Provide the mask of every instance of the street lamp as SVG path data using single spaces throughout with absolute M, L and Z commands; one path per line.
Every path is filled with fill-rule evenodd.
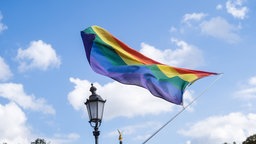
M 100 135 L 100 131 L 98 131 L 99 126 L 100 127 L 102 120 L 104 108 L 104 105 L 106 101 L 101 98 L 101 96 L 96 94 L 96 87 L 92 86 L 94 85 L 92 83 L 91 86 L 90 90 L 92 94 L 89 97 L 84 104 L 86 105 L 90 121 L 89 119 L 90 126 L 91 125 L 94 129 L 93 134 L 95 137 L 95 144 L 98 144 L 98 136 Z

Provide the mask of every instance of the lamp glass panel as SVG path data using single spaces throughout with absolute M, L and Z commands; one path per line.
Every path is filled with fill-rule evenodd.
M 90 117 L 91 120 L 98 119 L 98 105 L 97 107 L 98 103 L 97 101 L 91 101 L 89 104 L 90 108 L 90 112 L 91 118 Z
M 98 104 L 98 117 L 101 121 L 102 120 L 104 108 L 104 101 L 99 101 Z

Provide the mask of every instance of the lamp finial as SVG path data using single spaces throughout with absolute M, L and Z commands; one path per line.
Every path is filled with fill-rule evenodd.
M 90 90 L 93 96 L 94 94 L 95 96 L 97 88 L 93 86 L 93 83 L 91 83 L 91 87 Z

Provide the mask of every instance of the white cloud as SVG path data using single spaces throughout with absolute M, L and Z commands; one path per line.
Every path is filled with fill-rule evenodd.
M 1 12 L 0 13 L 0 33 L 8 28 L 6 25 L 2 23 L 3 16 Z
M 176 32 L 177 30 L 177 28 L 173 26 L 170 28 L 170 32 Z
M 86 102 L 86 98 L 90 96 L 91 94 L 89 90 L 91 85 L 91 83 L 89 81 L 85 80 L 81 80 L 77 78 L 70 78 L 69 81 L 75 85 L 73 90 L 70 92 L 69 92 L 68 96 L 68 100 L 71 105 L 72 105 L 75 110 L 78 110 L 85 109 L 84 101 L 85 102 Z
M 240 143 L 246 139 L 246 137 L 247 137 L 255 133 L 256 122 L 256 114 L 251 113 L 246 115 L 241 113 L 230 113 L 230 114 L 222 116 L 213 116 L 206 119 L 202 121 L 200 121 L 192 125 L 187 129 L 183 129 L 179 131 L 179 133 L 185 136 L 192 137 L 191 144 L 212 144 L 228 142 L 230 143 L 234 141 Z
M 244 7 L 243 4 L 245 0 L 228 0 L 226 3 L 226 8 L 228 13 L 232 15 L 234 17 L 240 19 L 244 19 L 249 10 L 248 9 L 245 5 Z
M 246 84 L 242 84 L 244 85 L 236 92 L 235 93 L 235 97 L 240 98 L 246 100 L 256 99 L 256 76 L 255 76 L 253 77 L 252 77 L 248 80 Z
M 220 4 L 219 3 L 216 7 L 217 10 L 222 10 L 223 8 L 224 7 Z
M 131 141 L 132 140 L 137 141 L 142 141 L 146 140 L 149 136 L 151 136 L 153 132 L 155 132 L 156 129 L 162 126 L 162 123 L 158 121 L 159 122 L 153 121 L 148 121 L 146 122 L 133 125 L 130 125 L 119 128 L 119 131 L 124 135 L 127 137 L 132 137 Z M 116 137 L 118 132 L 116 130 L 114 131 L 109 132 L 108 136 L 111 137 Z
M 1 132 L 0 139 L 0 143 L 7 142 L 5 143 L 12 144 L 25 144 L 30 142 L 28 139 L 30 132 L 27 125 L 26 126 L 27 119 L 25 114 L 15 103 L 11 102 L 11 103 L 5 105 L 1 105 L 0 103 L 0 116 L 1 120 L 0 125 L 0 134 Z
M 119 117 L 117 116 L 131 117 L 151 114 L 158 114 L 160 113 L 172 111 L 174 105 L 162 99 L 156 97 L 152 95 L 145 89 L 140 87 L 127 85 L 124 86 L 124 85 L 117 82 L 112 82 L 114 83 L 109 83 L 102 87 L 102 91 L 101 92 L 102 94 L 106 94 L 108 102 L 108 105 L 106 105 L 106 115 L 110 118 Z
M 26 115 L 20 107 L 14 102 L 10 102 L 9 104 L 3 105 L 0 104 L 0 116 L 1 120 L 0 125 L 0 143 L 17 144 L 28 144 L 36 139 L 41 136 L 31 132 L 32 128 L 28 123 Z M 76 133 L 71 133 L 67 134 L 54 134 L 53 136 L 45 138 L 46 142 L 50 142 L 56 144 L 66 144 L 73 143 L 80 138 L 80 135 Z
M 0 125 L 0 143 L 17 144 L 28 144 L 41 136 L 39 136 L 31 132 L 31 126 L 29 126 L 26 115 L 25 114 L 22 110 L 16 103 L 12 102 L 9 103 L 5 105 L 0 105 L 0 116 L 1 120 Z M 80 138 L 80 135 L 76 133 L 71 133 L 67 134 L 55 134 L 51 137 L 45 138 L 46 142 L 50 142 L 56 144 L 66 144 L 73 143 Z
M 112 82 L 102 86 L 97 83 L 94 83 L 94 86 L 98 89 L 97 92 L 102 98 L 107 100 L 105 107 L 104 119 L 112 119 L 118 117 L 130 117 L 146 115 L 155 115 L 161 113 L 168 112 L 172 111 L 175 105 L 168 102 L 164 100 L 151 95 L 146 89 L 137 86 L 125 85 L 121 84 L 117 82 Z M 86 111 L 86 108 L 84 104 L 86 100 L 91 94 L 89 90 L 90 88 L 90 82 L 86 80 L 81 80 L 77 78 L 70 78 L 70 82 L 74 84 L 74 88 L 68 95 L 68 100 L 69 102 L 75 110 L 79 110 Z M 184 93 L 184 101 L 188 101 L 186 100 L 192 97 L 189 92 Z
M 0 56 L 0 80 L 5 81 L 12 77 L 13 74 L 12 73 L 9 67 L 5 62 L 3 58 Z
M 35 69 L 46 70 L 50 67 L 59 67 L 59 66 L 61 63 L 61 61 L 59 57 L 56 53 L 54 49 L 51 45 L 46 43 L 41 40 L 37 40 L 39 41 L 32 41 L 27 49 L 24 49 L 24 50 L 20 48 L 18 49 L 18 53 L 16 57 L 20 63 L 19 68 L 20 71 L 24 71 L 32 69 Z
M 255 86 L 256 86 L 256 76 L 252 77 L 251 77 L 248 82 L 250 85 Z
M 53 106 L 48 105 L 44 99 L 42 98 L 37 99 L 32 95 L 27 95 L 24 91 L 23 85 L 22 84 L 10 83 L 1 83 L 0 86 L 0 96 L 18 104 L 19 105 L 23 108 L 26 109 L 30 109 L 36 111 L 40 111 L 47 114 L 55 114 L 55 110 L 51 107 Z
M 188 13 L 190 14 L 185 14 L 183 17 L 183 18 L 182 22 L 190 24 L 188 23 L 191 21 L 199 21 L 203 19 L 203 18 L 207 16 L 207 14 L 203 13 Z
M 49 142 L 53 144 L 65 144 L 76 143 L 74 142 L 80 138 L 80 135 L 76 133 L 70 133 L 68 134 L 53 134 L 55 135 L 51 138 L 47 138 L 47 142 Z
M 239 27 L 237 27 L 227 22 L 224 18 L 220 17 L 215 17 L 209 20 L 210 21 L 205 21 L 200 24 L 201 31 L 203 34 L 210 35 L 210 36 L 224 40 L 230 43 L 235 43 L 239 41 L 240 41 L 240 37 L 237 33 L 237 32 L 239 29 Z
M 200 66 L 204 64 L 204 61 L 202 53 L 199 49 L 191 45 L 190 45 L 184 41 L 175 39 L 176 38 L 172 38 L 172 41 L 178 48 L 174 50 L 170 49 L 166 49 L 162 51 L 148 44 L 144 43 L 141 44 L 141 48 L 140 52 L 145 55 L 155 60 L 168 65 L 182 67 L 190 68 L 194 68 Z

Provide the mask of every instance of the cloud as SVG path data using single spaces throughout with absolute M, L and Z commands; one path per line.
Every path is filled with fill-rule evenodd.
M 244 19 L 249 10 L 248 9 L 245 5 L 244 7 L 243 4 L 245 0 L 228 0 L 226 3 L 226 8 L 228 13 L 232 15 L 234 17 L 240 19 Z
M 192 137 L 191 144 L 212 144 L 237 141 L 236 142 L 240 143 L 246 139 L 246 137 L 247 137 L 255 133 L 255 129 L 256 125 L 255 120 L 256 122 L 256 114 L 252 113 L 247 114 L 247 115 L 238 112 L 236 113 L 231 113 L 227 115 L 219 116 L 213 116 L 206 119 L 193 124 L 187 129 L 183 129 L 179 131 L 179 133 L 185 136 Z
M 132 138 L 131 140 L 136 141 L 143 141 L 145 140 L 154 133 L 156 129 L 162 126 L 162 124 L 161 122 L 151 121 L 147 121 L 147 122 L 131 125 L 126 126 L 119 128 L 120 132 L 127 137 L 129 137 L 128 136 Z M 116 137 L 118 132 L 116 130 L 108 133 L 108 137 Z
M 51 138 L 47 138 L 47 142 L 49 141 L 50 143 L 55 144 L 65 144 L 76 143 L 74 142 L 80 138 L 80 135 L 76 133 L 70 133 L 68 134 L 53 134 L 55 135 Z
M 69 81 L 75 85 L 73 90 L 70 92 L 69 92 L 68 96 L 68 100 L 69 102 L 75 110 L 78 110 L 85 109 L 84 101 L 85 102 L 86 102 L 86 98 L 90 96 L 91 94 L 89 90 L 90 88 L 91 83 L 89 81 L 85 80 L 81 80 L 78 78 L 72 78 L 72 77 L 68 80 L 71 80 Z
M 18 49 L 18 53 L 16 57 L 19 62 L 20 63 L 19 68 L 20 71 L 24 71 L 32 69 L 34 69 L 46 70 L 50 67 L 54 67 L 52 68 L 58 67 L 61 63 L 61 61 L 59 57 L 56 53 L 54 49 L 51 45 L 44 42 L 41 40 L 37 40 L 39 41 L 32 41 L 27 49 L 24 49 L 24 50 L 20 48 Z
M 170 29 L 170 32 L 177 32 L 179 30 L 175 27 L 173 25 Z
M 156 115 L 162 113 L 169 112 L 173 110 L 175 105 L 168 102 L 164 100 L 151 95 L 146 89 L 137 86 L 125 85 L 121 84 L 117 82 L 113 82 L 102 85 L 94 82 L 95 87 L 98 89 L 97 92 L 102 98 L 107 100 L 105 107 L 104 118 L 108 120 L 118 117 L 131 117 L 147 115 Z M 89 90 L 90 88 L 90 82 L 86 80 L 81 80 L 77 78 L 70 78 L 70 82 L 74 84 L 74 89 L 69 93 L 67 98 L 69 102 L 75 110 L 79 110 L 86 111 L 86 108 L 84 104 L 86 100 L 91 94 Z M 184 94 L 184 101 L 187 102 L 187 99 L 191 99 L 191 93 L 188 92 Z
M 3 16 L 0 10 L 0 33 L 7 29 L 8 27 L 4 24 L 2 22 Z
M 12 102 L 14 102 L 21 106 L 22 108 L 26 109 L 30 109 L 36 111 L 40 111 L 46 114 L 55 114 L 55 110 L 51 107 L 53 106 L 48 105 L 44 99 L 42 98 L 37 99 L 32 95 L 27 95 L 24 91 L 23 85 L 22 84 L 10 83 L 1 83 L 0 86 L 0 97 L 6 98 Z
M 25 114 L 22 110 L 16 103 L 12 102 L 9 103 L 5 105 L 0 105 L 0 116 L 1 120 L 0 125 L 0 134 L 1 132 L 0 139 L 0 143 L 17 144 L 27 144 L 41 136 L 37 136 L 31 132 L 31 128 L 28 124 L 27 118 Z M 51 137 L 45 138 L 46 142 L 50 142 L 56 144 L 66 144 L 73 143 L 78 139 L 81 137 L 76 133 L 70 133 L 68 134 L 55 134 Z
M 13 74 L 12 73 L 9 67 L 5 62 L 3 58 L 0 56 L 0 80 L 5 81 L 11 78 Z
M 220 4 L 219 3 L 216 7 L 217 10 L 222 10 L 223 8 L 224 7 Z
M 204 34 L 217 38 L 224 40 L 230 43 L 234 43 L 239 42 L 241 38 L 240 37 L 237 33 L 237 32 L 239 29 L 239 27 L 237 27 L 227 22 L 224 18 L 220 17 L 214 17 L 208 21 L 204 21 L 200 24 L 201 32 Z
M 184 41 L 173 38 L 172 37 L 172 41 L 178 48 L 174 50 L 170 49 L 166 49 L 162 51 L 148 44 L 144 43 L 141 44 L 141 48 L 140 52 L 145 55 L 155 60 L 168 65 L 182 67 L 194 68 L 200 66 L 204 64 L 204 60 L 202 52 L 197 48 L 194 46 L 190 45 Z
M 236 91 L 234 95 L 235 95 L 235 97 L 246 100 L 256 99 L 256 76 L 252 77 L 245 83 L 247 84 L 243 84 L 243 86 L 239 89 L 241 90 Z
M 190 21 L 200 21 L 205 17 L 208 15 L 204 13 L 188 13 L 190 14 L 185 14 L 183 17 L 182 22 L 189 24 Z
M 5 105 L 1 105 L 0 103 L 0 116 L 1 120 L 0 125 L 0 134 L 1 132 L 0 139 L 0 143 L 7 142 L 5 143 L 16 144 L 21 143 L 23 144 L 31 142 L 28 139 L 30 132 L 26 123 L 27 121 L 27 119 L 25 113 L 14 103 L 12 102 Z
M 207 14 L 203 13 L 190 13 L 184 15 L 181 22 L 182 24 L 180 28 L 177 28 L 173 26 L 171 27 L 170 32 L 177 32 L 181 34 L 185 34 L 187 29 L 192 29 L 196 31 L 201 31 L 201 34 L 207 35 L 212 37 L 220 39 L 232 44 L 235 43 L 240 42 L 241 39 L 238 33 L 241 28 L 241 25 L 235 25 L 230 23 L 225 19 L 222 17 L 211 17 L 210 19 L 206 19 Z M 218 4 L 216 7 L 217 10 L 221 10 L 222 9 L 222 5 Z

